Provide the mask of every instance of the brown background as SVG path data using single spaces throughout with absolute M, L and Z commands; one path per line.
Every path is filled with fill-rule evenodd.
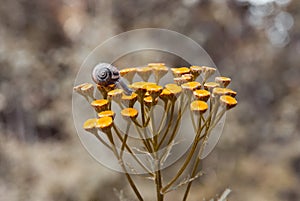
M 117 0 L 113 1 L 99 0 L 56 0 L 52 1 L 40 0 L 2 0 L 0 4 L 0 200 L 7 201 L 28 200 L 37 201 L 64 200 L 68 201 L 85 200 L 117 200 L 112 188 L 124 189 L 126 195 L 130 195 L 131 191 L 124 180 L 123 175 L 106 169 L 91 158 L 81 145 L 74 128 L 71 110 L 71 100 L 73 83 L 77 72 L 81 64 L 90 51 L 106 39 L 120 33 L 131 29 L 153 27 L 170 29 L 185 34 L 203 46 L 211 56 L 222 74 L 231 77 L 233 81 L 231 87 L 238 92 L 239 106 L 229 113 L 223 135 L 217 147 L 204 163 L 205 175 L 195 182 L 190 199 L 195 201 L 216 196 L 226 188 L 233 190 L 229 200 L 242 201 L 300 201 L 300 100 L 300 69 L 299 65 L 300 45 L 300 0 L 273 0 L 253 0 L 248 3 L 242 0 L 185 0 L 179 1 L 155 0 Z M 139 180 L 139 185 L 145 192 L 146 197 L 151 197 L 151 189 L 146 181 Z M 176 200 L 180 191 L 168 194 L 167 200 Z M 255 5 L 255 2 L 270 2 L 265 4 Z

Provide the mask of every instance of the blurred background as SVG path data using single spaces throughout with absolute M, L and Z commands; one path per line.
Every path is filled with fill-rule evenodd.
M 74 128 L 71 107 L 72 89 L 76 74 L 85 58 L 98 44 L 115 35 L 132 29 L 153 27 L 170 29 L 186 35 L 201 44 L 211 57 L 223 75 L 231 77 L 233 81 L 231 88 L 237 91 L 239 104 L 235 109 L 228 113 L 224 132 L 216 148 L 205 160 L 203 166 L 205 175 L 195 182 L 191 192 L 190 200 L 198 201 L 216 196 L 226 188 L 233 189 L 228 200 L 259 201 L 300 201 L 300 60 L 300 0 L 176 0 L 172 1 L 162 0 L 112 0 L 55 0 L 51 1 L 35 0 L 2 0 L 0 6 L 0 201 L 50 201 L 55 200 L 78 201 L 95 201 L 118 200 L 113 189 L 123 190 L 130 197 L 131 191 L 122 175 L 105 168 L 90 157 L 81 144 Z M 146 199 L 151 197 L 148 185 L 141 180 L 139 185 L 145 190 Z M 182 190 L 168 194 L 167 200 L 176 200 Z

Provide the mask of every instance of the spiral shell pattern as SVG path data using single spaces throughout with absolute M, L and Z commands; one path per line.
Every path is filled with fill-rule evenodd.
M 120 77 L 118 69 L 110 64 L 106 63 L 101 63 L 97 65 L 96 65 L 92 73 L 92 78 L 96 84 L 102 85 L 103 86 L 107 86 L 111 84 L 116 84 Z

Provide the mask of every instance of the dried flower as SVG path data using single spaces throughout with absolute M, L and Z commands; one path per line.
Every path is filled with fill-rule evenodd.
M 136 82 L 130 85 L 130 87 L 135 90 L 135 92 L 139 97 L 143 97 L 147 91 L 146 86 L 147 82 Z
M 123 90 L 121 89 L 116 89 L 111 91 L 110 91 L 107 93 L 108 97 L 110 100 L 114 100 L 116 102 L 122 101 L 121 100 L 123 94 Z
M 198 100 L 194 101 L 193 101 L 190 106 L 191 111 L 192 111 L 196 114 L 202 114 L 206 112 L 208 108 L 208 106 L 206 102 Z
M 168 69 L 165 65 L 164 63 L 150 63 L 149 62 L 148 67 L 151 67 L 152 68 L 153 74 L 155 78 L 156 83 L 159 83 L 160 79 L 168 73 Z
M 154 105 L 156 105 L 158 101 L 158 99 L 157 98 L 153 98 L 150 96 L 148 96 L 144 98 L 144 102 L 147 107 L 150 108 Z
M 165 67 L 165 63 L 150 63 L 149 62 L 148 67 Z
M 105 117 L 111 117 L 113 120 L 115 116 L 115 112 L 114 112 L 111 110 L 105 110 L 107 111 L 103 111 L 99 113 L 98 114 L 99 119 L 100 118 Z
M 99 90 L 103 97 L 103 99 L 106 99 L 107 97 L 107 93 L 112 90 L 116 88 L 116 86 L 117 85 L 113 84 L 106 86 L 104 86 L 97 84 L 97 89 Z
M 76 92 L 83 96 L 88 100 L 90 100 L 87 98 L 91 97 L 89 98 L 94 99 L 94 94 L 93 96 L 94 91 L 94 87 L 93 84 L 88 83 L 85 83 L 81 84 L 73 88 L 75 92 Z
M 177 77 L 173 78 L 174 82 L 179 86 L 183 84 L 191 81 L 191 77 L 187 77 L 181 76 L 182 77 Z
M 190 69 L 191 74 L 194 76 L 194 79 L 198 79 L 196 78 L 201 74 L 203 69 L 201 68 L 203 67 L 197 66 L 191 66 Z
M 98 100 L 94 100 L 91 104 L 92 108 L 93 106 L 95 110 L 99 113 L 108 109 L 109 101 L 104 99 L 100 99 Z
M 136 102 L 138 98 L 137 99 L 137 94 L 135 93 L 133 93 L 129 96 L 128 96 L 124 94 L 122 96 L 122 103 L 127 107 L 128 107 L 132 108 L 135 103 Z
M 189 74 L 190 73 L 190 69 L 186 67 L 181 67 L 179 68 L 171 68 L 172 74 L 173 72 L 174 77 L 180 77 L 185 74 Z
M 237 104 L 237 103 L 236 99 L 228 95 L 222 95 L 220 98 L 221 105 L 226 106 L 224 107 L 228 110 L 236 106 Z
M 97 119 L 95 118 L 91 118 L 93 119 L 89 119 L 85 121 L 83 126 L 84 130 L 85 130 L 95 135 L 97 135 L 96 123 Z
M 193 92 L 193 93 L 197 100 L 199 100 L 207 102 L 207 100 L 208 100 L 210 96 L 210 92 L 206 90 L 197 90 Z
M 214 82 L 208 82 L 204 84 L 204 89 L 210 91 L 211 93 L 213 89 L 220 86 L 218 83 Z
M 110 131 L 111 128 L 113 124 L 113 120 L 112 117 L 109 117 L 105 116 L 107 117 L 102 117 L 98 119 L 97 118 L 96 124 L 96 128 L 97 128 L 104 132 L 104 133 L 108 133 L 106 132 Z
M 202 71 L 204 75 L 203 74 L 204 78 L 204 82 L 207 82 L 205 81 L 215 73 L 216 69 L 212 67 L 202 66 Z
M 235 97 L 237 93 L 231 89 L 227 88 L 231 80 L 226 77 L 216 77 L 214 82 L 206 82 L 214 73 L 216 69 L 211 67 L 191 66 L 190 68 L 184 67 L 171 69 L 174 76 L 174 83 L 170 83 L 163 86 L 158 85 L 161 78 L 168 73 L 168 69 L 164 63 L 149 63 L 147 67 L 137 68 L 127 68 L 119 71 L 120 75 L 129 81 L 129 86 L 134 92 L 129 95 L 125 95 L 123 89 L 115 89 L 117 83 L 106 86 L 96 85 L 103 97 L 102 99 L 94 100 L 90 103 L 97 113 L 98 118 L 89 119 L 84 123 L 83 128 L 96 136 L 98 140 L 114 153 L 122 169 L 125 173 L 131 187 L 140 201 L 144 200 L 130 175 L 129 169 L 123 156 L 125 150 L 130 157 L 155 181 L 157 198 L 158 201 L 164 201 L 164 194 L 185 184 L 188 184 L 183 200 L 186 200 L 192 181 L 200 175 L 196 172 L 201 158 L 202 152 L 212 131 L 226 112 L 237 105 Z M 178 133 L 178 127 L 182 121 L 183 115 L 186 110 L 189 112 L 192 128 L 195 132 L 193 144 L 190 148 L 187 156 L 177 172 L 169 181 L 162 183 L 163 174 L 160 170 L 160 166 L 167 160 L 174 143 L 175 138 Z M 87 83 L 74 87 L 75 91 L 87 98 L 88 102 L 93 97 L 94 85 Z M 156 167 L 148 167 L 143 164 L 137 156 L 137 152 L 132 149 L 132 144 L 153 158 L 152 162 Z M 120 129 L 118 124 L 120 120 L 116 118 L 115 107 L 121 108 L 120 114 L 126 122 L 127 126 L 126 129 Z M 191 166 L 193 168 L 188 179 L 188 180 L 179 181 L 186 169 Z M 129 129 L 132 124 L 140 138 L 130 138 L 128 134 L 133 130 Z M 161 119 L 156 118 L 156 109 L 160 109 L 162 101 L 164 106 Z M 136 73 L 144 81 L 131 83 Z M 168 150 L 161 155 L 157 153 L 163 145 Z M 156 83 L 148 82 L 151 75 L 154 76 Z M 201 74 L 203 75 L 200 82 L 194 81 Z M 98 129 L 107 134 L 102 136 L 98 134 Z M 157 121 L 161 121 L 159 126 L 155 125 Z M 112 100 L 119 104 L 112 104 Z M 110 143 L 106 139 L 102 139 L 106 137 Z
M 230 84 L 231 80 L 230 78 L 226 77 L 215 77 L 215 82 L 219 84 L 220 84 L 221 87 L 225 87 L 225 88 Z
M 120 75 L 126 79 L 127 79 L 130 84 L 131 84 L 135 75 L 137 71 L 137 69 L 135 68 L 128 68 L 120 70 Z
M 229 95 L 233 97 L 237 96 L 236 95 L 236 92 L 230 89 L 226 88 L 221 88 L 217 87 L 215 88 L 214 88 L 212 93 L 213 93 L 214 96 Z
M 189 82 L 181 85 L 181 86 L 183 90 L 183 91 L 188 92 L 193 92 L 193 91 L 201 88 L 201 84 L 199 82 L 193 81 L 194 82 Z
M 127 120 L 134 119 L 138 116 L 138 111 L 136 109 L 132 108 L 126 108 L 121 111 L 121 115 Z
M 147 82 L 152 72 L 152 69 L 149 67 L 143 67 L 141 68 L 137 68 L 137 74 L 146 82 Z
M 165 87 L 170 93 L 170 99 L 172 102 L 176 101 L 180 94 L 181 94 L 182 90 L 183 89 L 179 86 L 175 84 L 166 84 Z
M 152 98 L 155 99 L 160 95 L 163 89 L 163 87 L 155 84 L 150 84 L 146 85 L 146 87 L 147 91 Z

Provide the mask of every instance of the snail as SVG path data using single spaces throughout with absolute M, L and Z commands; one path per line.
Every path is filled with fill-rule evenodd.
M 133 91 L 125 84 L 120 76 L 119 70 L 114 66 L 110 64 L 106 63 L 98 63 L 94 68 L 92 72 L 92 78 L 96 84 L 100 85 L 105 87 L 106 86 L 113 84 L 115 84 L 118 88 L 122 88 L 123 89 L 125 94 L 127 95 L 131 95 Z

